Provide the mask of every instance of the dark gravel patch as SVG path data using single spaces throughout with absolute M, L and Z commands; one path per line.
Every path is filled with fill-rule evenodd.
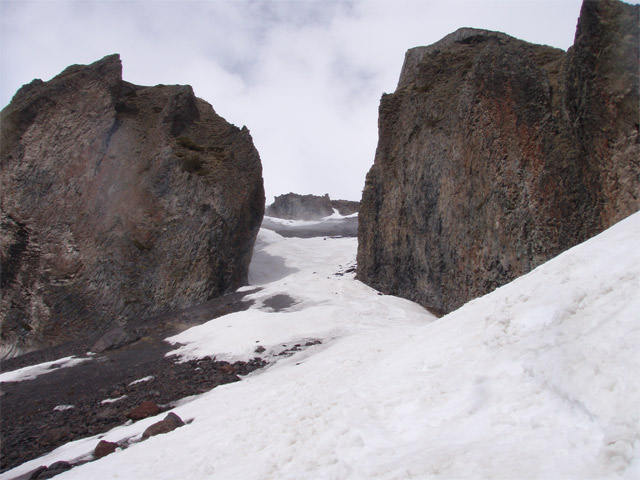
M 295 299 L 288 295 L 284 294 L 277 294 L 263 301 L 264 306 L 271 309 L 275 312 L 279 312 L 291 307 L 298 303 Z
M 196 307 L 155 317 L 126 325 L 124 330 L 134 335 L 128 337 L 131 343 L 107 350 L 76 366 L 59 369 L 30 380 L 0 383 L 0 408 L 1 430 L 0 471 L 4 471 L 45 454 L 60 446 L 73 440 L 105 432 L 127 421 L 126 414 L 144 401 L 151 400 L 165 409 L 171 408 L 171 403 L 188 396 L 206 392 L 219 385 L 237 381 L 239 377 L 266 365 L 265 361 L 257 357 L 250 361 L 231 364 L 210 358 L 178 363 L 176 357 L 165 357 L 166 353 L 175 348 L 162 340 L 187 328 L 231 312 L 245 310 L 252 304 L 241 299 L 249 292 L 229 295 Z M 97 335 L 92 337 L 38 352 L 34 352 L 3 362 L 2 370 L 7 371 L 72 355 L 82 356 L 101 336 Z M 54 407 L 73 404 L 73 408 L 57 411 Z M 130 384 L 146 376 L 153 376 L 152 380 Z M 100 403 L 104 400 L 124 397 L 112 403 Z

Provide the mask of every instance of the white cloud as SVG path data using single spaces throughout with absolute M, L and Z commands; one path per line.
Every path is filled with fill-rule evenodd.
M 90 63 L 110 53 L 121 53 L 125 80 L 141 85 L 188 83 L 228 121 L 250 128 L 263 162 L 268 204 L 275 195 L 288 192 L 328 194 L 335 198 L 359 199 L 366 172 L 372 164 L 377 140 L 377 109 L 381 93 L 394 91 L 406 49 L 432 43 L 461 26 L 500 30 L 526 40 L 566 48 L 572 43 L 581 0 L 422 0 L 353 0 L 259 1 L 255 0 L 139 1 L 0 0 L 2 47 L 0 87 L 2 105 L 6 105 L 17 89 L 34 78 L 49 79 L 72 63 Z

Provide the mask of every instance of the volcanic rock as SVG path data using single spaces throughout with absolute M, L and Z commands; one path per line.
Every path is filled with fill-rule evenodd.
M 108 455 L 114 452 L 118 447 L 117 443 L 101 440 L 95 448 L 93 454 L 96 459 L 98 459 Z
M 170 432 L 184 425 L 184 423 L 180 417 L 171 411 L 163 420 L 155 423 L 150 426 L 143 432 L 142 437 L 143 440 L 156 435 Z
M 139 339 L 139 335 L 127 330 L 120 325 L 113 327 L 106 331 L 91 348 L 91 351 L 95 353 L 101 353 L 107 350 L 115 349 L 132 343 Z
M 360 201 L 340 200 L 331 200 L 331 205 L 333 209 L 337 210 L 339 214 L 343 216 L 347 216 L 352 215 L 359 212 L 360 208 Z
M 568 248 L 600 232 L 640 208 L 639 84 L 638 80 L 639 8 L 614 0 L 584 1 L 574 44 L 568 52 L 524 42 L 502 33 L 464 28 L 427 47 L 408 50 L 396 92 L 382 96 L 379 112 L 379 140 L 374 164 L 368 174 L 362 200 L 359 227 L 358 278 L 381 291 L 415 300 L 437 313 L 445 313 L 516 278 Z
M 193 306 L 238 288 L 247 282 L 248 266 L 265 207 L 261 162 L 248 130 L 235 127 L 216 114 L 211 105 L 196 97 L 190 86 L 138 86 L 122 81 L 120 56 L 114 54 L 88 66 L 73 65 L 48 82 L 37 80 L 21 88 L 1 114 L 1 164 L 2 204 L 0 236 L 2 298 L 0 302 L 1 335 L 0 356 L 10 356 L 75 339 L 90 331 L 98 332 L 133 319 Z
M 125 415 L 130 419 L 135 421 L 143 419 L 152 416 L 156 415 L 160 412 L 160 408 L 155 402 L 151 401 L 145 401 Z
M 28 478 L 29 480 L 38 479 L 40 475 L 44 473 L 48 468 L 47 466 L 43 465 L 41 466 L 40 466 L 36 469 L 28 474 L 27 473 L 28 477 L 26 475 L 22 477 L 24 478 Z
M 69 462 L 63 461 L 58 461 L 49 466 L 50 467 L 43 466 L 34 471 L 30 477 L 32 479 L 36 479 L 40 480 L 52 478 L 72 468 L 72 466 Z
M 350 215 L 359 211 L 359 202 L 343 200 L 331 200 L 327 193 L 323 196 L 309 195 L 301 195 L 293 193 L 289 193 L 275 197 L 274 203 L 268 206 L 265 213 L 269 216 L 278 218 L 296 220 L 319 220 L 333 214 L 335 209 L 343 216 Z

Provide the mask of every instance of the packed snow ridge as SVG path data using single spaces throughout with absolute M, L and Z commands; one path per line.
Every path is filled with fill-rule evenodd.
M 527 479 L 640 478 L 640 289 L 640 214 L 635 214 L 581 245 L 575 247 L 519 279 L 438 320 L 413 302 L 379 294 L 353 278 L 350 272 L 355 260 L 357 239 L 285 238 L 265 229 L 260 232 L 251 269 L 251 284 L 263 288 L 250 296 L 256 301 L 252 309 L 216 319 L 169 339 L 178 346 L 171 354 L 184 359 L 213 355 L 227 359 L 250 359 L 258 345 L 275 352 L 280 344 L 319 338 L 322 342 L 246 377 L 241 382 L 225 385 L 180 404 L 173 411 L 191 423 L 168 434 L 160 435 L 59 475 L 60 480 L 96 478 L 159 479 L 357 479 L 464 478 Z M 87 458 L 98 439 L 92 438 L 74 442 L 0 476 L 8 479 L 53 461 Z M 109 442 L 138 437 L 157 417 L 115 429 L 102 437 Z M 292 299 L 283 310 L 268 307 L 268 299 L 281 294 Z

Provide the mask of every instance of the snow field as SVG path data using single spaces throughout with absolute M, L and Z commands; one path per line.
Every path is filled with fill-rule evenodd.
M 602 234 L 570 250 L 519 279 L 437 320 L 414 303 L 378 294 L 349 275 L 332 275 L 355 260 L 356 239 L 284 239 L 273 232 L 261 231 L 251 270 L 252 282 L 264 288 L 250 296 L 257 302 L 251 309 L 208 322 L 170 339 L 185 345 L 174 352 L 186 358 L 215 354 L 220 358 L 251 358 L 257 342 L 269 348 L 303 338 L 321 338 L 323 342 L 245 377 L 242 382 L 221 386 L 173 409 L 190 424 L 60 475 L 60 480 L 93 478 L 162 479 L 405 479 L 409 478 L 578 479 L 640 478 L 640 249 L 640 214 L 635 214 Z M 112 441 L 141 433 L 156 417 L 115 429 L 104 438 Z M 298 303 L 278 313 L 264 307 L 263 302 L 275 294 L 288 294 Z M 71 456 L 68 445 L 32 464 L 32 468 Z M 78 441 L 73 454 L 87 453 L 98 441 Z
M 0 382 L 14 382 L 32 379 L 40 375 L 55 371 L 60 368 L 70 367 L 91 359 L 92 358 L 78 358 L 74 356 L 69 356 L 54 361 L 44 362 L 40 364 L 24 367 L 17 370 L 7 372 L 0 374 Z
M 319 338 L 327 340 L 368 329 L 414 327 L 436 319 L 420 306 L 399 298 L 379 295 L 372 289 L 361 283 L 353 280 L 353 274 L 334 275 L 354 264 L 357 247 L 357 238 L 332 239 L 314 238 L 308 239 L 284 238 L 274 232 L 264 229 L 260 232 L 249 274 L 251 284 L 263 289 L 245 298 L 257 302 L 251 310 L 235 313 L 193 328 L 166 340 L 185 345 L 168 354 L 181 356 L 185 360 L 215 355 L 219 360 L 247 360 L 257 355 L 253 352 L 258 345 L 280 351 L 282 344 Z M 289 295 L 297 303 L 281 312 L 264 307 L 262 303 L 274 295 Z

